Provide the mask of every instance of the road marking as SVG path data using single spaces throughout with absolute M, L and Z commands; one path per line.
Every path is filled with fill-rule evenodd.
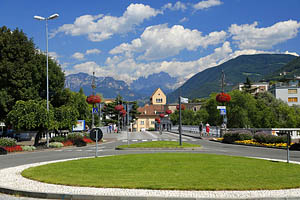
M 149 141 L 147 140 L 141 140 L 144 141 Z

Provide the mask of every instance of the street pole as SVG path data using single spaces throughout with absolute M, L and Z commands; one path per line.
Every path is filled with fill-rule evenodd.
M 182 146 L 182 132 L 181 117 L 181 98 L 179 95 L 179 145 Z
M 47 103 L 47 121 L 48 125 L 46 133 L 47 147 L 48 149 L 49 147 L 49 134 L 48 130 L 49 124 L 49 86 L 48 69 L 48 20 L 54 19 L 60 16 L 58 14 L 54 14 L 46 18 L 44 17 L 38 16 L 34 16 L 34 20 L 35 19 L 42 21 L 46 21 L 46 60 L 46 83 Z

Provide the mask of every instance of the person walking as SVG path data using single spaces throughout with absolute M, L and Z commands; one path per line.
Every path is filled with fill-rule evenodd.
M 200 136 L 204 135 L 202 133 L 203 129 L 203 125 L 202 120 L 199 125 L 199 132 Z
M 210 130 L 210 126 L 207 121 L 206 126 L 206 133 L 208 137 L 209 135 Z

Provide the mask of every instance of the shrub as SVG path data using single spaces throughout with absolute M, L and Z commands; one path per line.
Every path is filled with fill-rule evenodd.
M 250 131 L 247 131 L 244 130 L 240 131 L 235 131 L 229 132 L 225 134 L 224 133 L 223 140 L 222 142 L 227 143 L 234 143 L 236 141 L 250 140 L 252 139 L 252 135 Z
M 49 147 L 52 148 L 60 148 L 64 146 L 61 142 L 51 142 L 50 144 L 49 142 Z
M 22 150 L 25 151 L 31 151 L 36 150 L 36 147 L 32 146 L 21 146 Z
M 84 138 L 81 139 L 79 138 L 74 141 L 74 145 L 76 145 L 78 147 L 86 146 L 86 142 L 82 139 Z
M 7 150 L 1 147 L 0 148 L 0 155 L 6 155 L 7 154 Z
M 283 135 L 284 136 L 279 136 L 271 135 L 267 133 L 263 132 L 259 132 L 254 135 L 254 140 L 259 143 L 286 143 L 287 141 L 287 137 Z
M 61 142 L 61 143 L 67 140 L 66 139 L 66 138 L 62 136 L 54 136 L 56 137 L 52 137 L 50 140 L 50 142 Z
M 292 145 L 291 145 L 289 149 L 292 150 L 298 150 L 299 152 L 300 148 L 300 143 L 296 143 Z
M 148 131 L 155 131 L 155 128 L 149 128 Z
M 67 135 L 67 140 L 69 140 L 73 142 L 74 144 L 75 142 L 75 141 L 79 139 L 80 140 L 84 139 L 83 138 L 83 135 L 80 133 L 71 133 Z
M 10 147 L 15 146 L 17 145 L 17 141 L 16 140 L 12 138 L 4 137 L 5 138 L 0 138 L 0 146 L 5 147 Z

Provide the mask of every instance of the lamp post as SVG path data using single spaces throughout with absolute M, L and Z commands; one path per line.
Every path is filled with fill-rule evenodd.
M 35 19 L 42 21 L 46 21 L 46 55 L 47 59 L 46 64 L 46 72 L 47 76 L 46 80 L 47 86 L 47 112 L 49 115 L 49 87 L 48 70 L 48 20 L 51 20 L 56 18 L 59 17 L 59 14 L 55 13 L 57 14 L 54 14 L 46 18 L 44 17 L 38 16 L 34 16 L 34 20 Z M 49 134 L 47 129 L 47 135 L 46 133 L 47 141 L 47 147 L 49 147 Z M 49 121 L 48 119 L 48 123 L 49 125 Z

